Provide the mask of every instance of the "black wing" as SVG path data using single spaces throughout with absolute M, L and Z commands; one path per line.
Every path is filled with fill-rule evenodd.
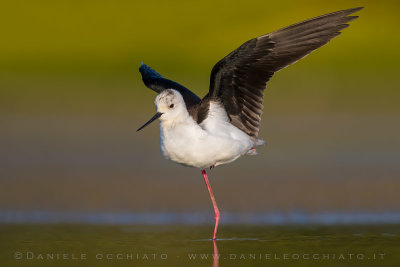
M 202 100 L 198 96 L 185 87 L 173 81 L 167 79 L 163 77 L 158 73 L 154 70 L 148 66 L 142 63 L 139 69 L 142 76 L 142 80 L 147 87 L 158 93 L 166 89 L 174 89 L 180 92 L 186 104 L 187 108 L 191 108 L 200 102 Z
M 304 57 L 316 49 L 326 44 L 333 38 L 339 35 L 341 30 L 347 27 L 349 22 L 357 18 L 357 16 L 347 16 L 362 9 L 361 7 L 331 13 L 301 22 L 248 41 L 221 60 L 212 68 L 209 93 L 204 99 L 216 99 L 222 102 L 231 120 L 231 123 L 249 135 L 256 138 L 258 134 L 263 106 L 263 97 L 267 82 L 274 73 Z

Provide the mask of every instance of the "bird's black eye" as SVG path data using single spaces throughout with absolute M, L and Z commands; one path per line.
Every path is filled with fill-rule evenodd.
M 168 107 L 171 108 L 175 107 L 174 106 L 174 104 L 172 104 Z

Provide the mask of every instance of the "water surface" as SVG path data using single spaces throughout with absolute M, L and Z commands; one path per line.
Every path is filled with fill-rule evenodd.
M 4 224 L 0 226 L 0 260 L 3 266 L 43 266 L 44 264 L 60 266 L 228 266 L 263 266 L 267 265 L 280 266 L 396 266 L 400 260 L 400 228 L 396 225 L 350 225 L 334 226 L 308 225 L 260 226 L 228 225 L 221 227 L 218 234 L 219 238 L 215 243 L 209 239 L 212 232 L 212 225 L 168 225 L 147 226 L 143 225 L 100 225 L 78 224 Z

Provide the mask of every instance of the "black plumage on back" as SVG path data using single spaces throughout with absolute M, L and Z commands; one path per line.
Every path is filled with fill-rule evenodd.
M 339 35 L 341 30 L 347 27 L 349 22 L 353 20 L 358 16 L 347 16 L 363 8 L 354 8 L 336 12 L 321 16 L 298 23 L 248 41 L 221 60 L 214 66 L 211 73 L 209 94 L 205 98 L 212 99 L 219 99 L 224 106 L 231 120 L 231 123 L 252 137 L 256 138 L 258 134 L 263 106 L 263 98 L 266 84 L 274 73 L 304 57 L 316 49 L 326 44 L 333 38 Z

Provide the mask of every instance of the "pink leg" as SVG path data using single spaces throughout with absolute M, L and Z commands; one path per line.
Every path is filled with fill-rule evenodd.
M 213 240 L 216 240 L 216 235 L 219 221 L 220 217 L 220 213 L 215 200 L 210 184 L 205 170 L 202 170 L 202 173 L 208 190 L 211 198 L 214 210 L 215 216 L 215 225 L 213 237 Z

